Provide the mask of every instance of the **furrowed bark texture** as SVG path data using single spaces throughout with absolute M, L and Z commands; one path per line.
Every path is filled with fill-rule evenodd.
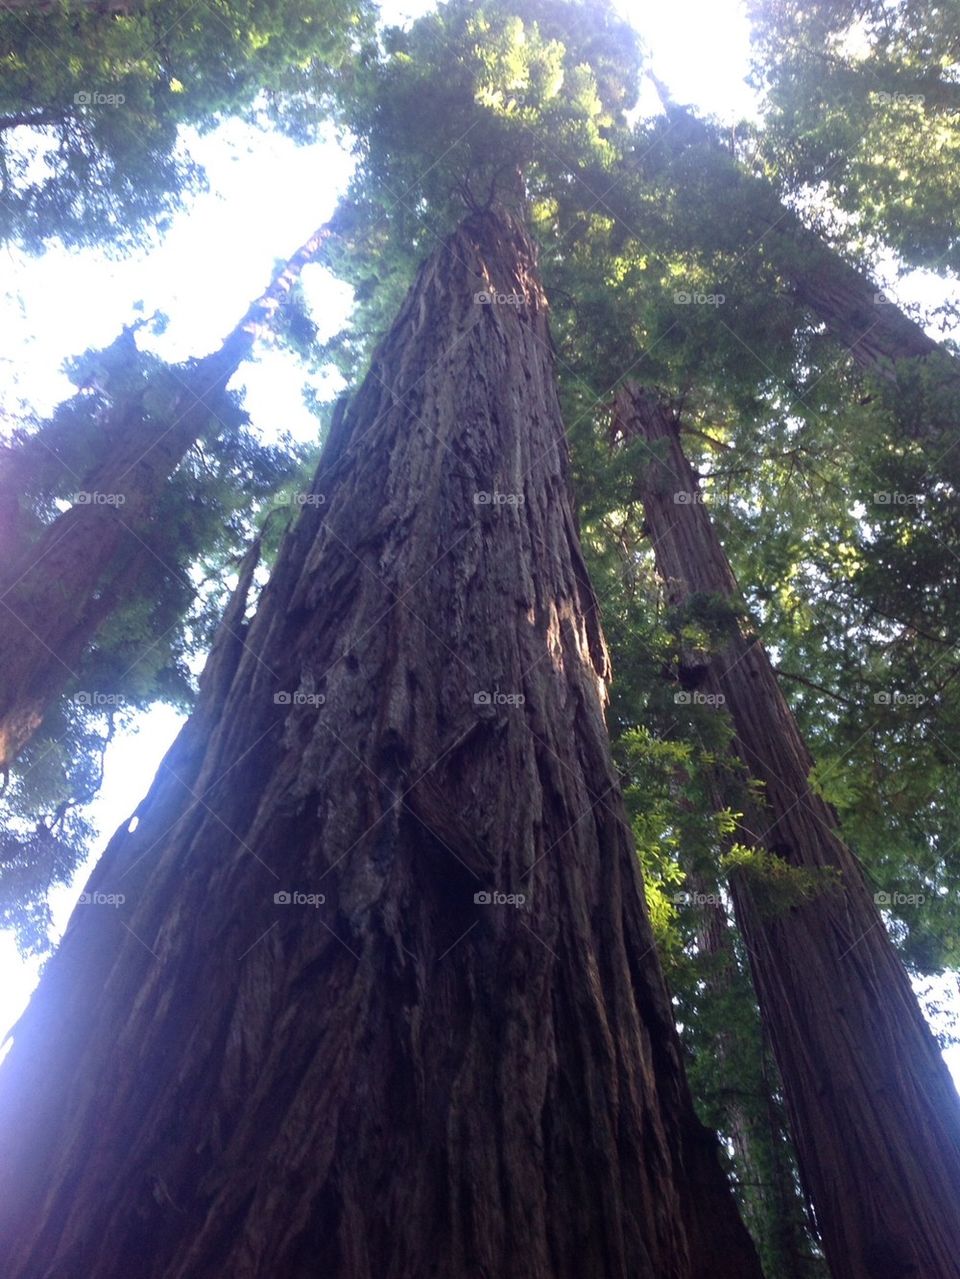
M 40 726 L 48 708 L 75 677 L 82 657 L 104 622 L 133 587 L 149 547 L 156 504 L 171 474 L 216 414 L 227 383 L 252 350 L 257 333 L 271 322 L 276 310 L 327 236 L 322 227 L 296 251 L 265 292 L 253 303 L 216 352 L 179 370 L 180 385 L 175 402 L 161 419 L 150 414 L 141 400 L 121 404 L 103 429 L 103 458 L 78 484 L 77 502 L 45 528 L 41 536 L 0 571 L 0 769 L 6 769 Z
M 730 879 L 737 919 L 750 955 L 753 980 L 782 1079 L 801 1172 L 815 1208 L 826 1255 L 835 1279 L 956 1279 L 960 1274 L 960 1101 L 856 861 L 837 833 L 835 813 L 807 784 L 812 762 L 760 642 L 741 628 L 711 663 L 705 690 L 723 696 L 734 725 L 736 749 L 750 775 L 764 786 L 765 806 L 745 814 L 739 839 L 784 859 L 792 866 L 830 872 L 838 882 L 804 904 L 773 914 L 763 909 L 747 876 L 738 873 Z M 674 603 L 701 592 L 743 603 L 739 588 L 700 496 L 697 478 L 682 452 L 677 419 L 657 398 L 634 386 L 617 393 L 617 431 L 650 444 L 650 463 L 638 480 L 660 574 Z
M 90 893 L 125 893 L 121 907 L 79 906 L 0 1073 L 0 1151 L 8 1216 L 3 1273 L 13 1279 L 197 1279 L 202 1276 L 370 1279 L 759 1279 L 759 1266 L 719 1167 L 715 1140 L 695 1119 L 608 747 L 602 709 L 608 660 L 574 525 L 545 308 L 529 240 L 508 214 L 470 218 L 423 267 L 362 388 L 331 434 L 309 503 L 285 541 L 253 622 L 239 635 L 240 602 L 207 669 L 200 701 L 139 811 L 135 833 L 118 832 L 91 880 Z M 477 305 L 479 289 L 514 301 Z

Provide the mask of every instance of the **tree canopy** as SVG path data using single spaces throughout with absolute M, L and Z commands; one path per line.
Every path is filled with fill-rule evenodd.
M 37 251 L 54 238 L 68 245 L 132 245 L 153 227 L 164 228 L 203 182 L 203 170 L 191 159 L 182 127 L 207 132 L 226 117 L 237 116 L 285 129 L 302 139 L 312 135 L 322 120 L 317 110 L 335 68 L 355 52 L 369 23 L 370 11 L 363 0 L 214 0 L 198 5 L 188 0 L 123 0 L 104 4 L 78 0 L 15 0 L 0 7 L 0 237 Z

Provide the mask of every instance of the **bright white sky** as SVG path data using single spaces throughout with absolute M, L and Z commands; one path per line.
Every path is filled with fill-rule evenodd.
M 0 299 L 0 327 L 5 335 L 0 361 L 0 434 L 21 403 L 43 414 L 73 390 L 60 368 L 63 358 L 106 344 L 139 315 L 133 303 L 143 301 L 145 315 L 160 310 L 171 319 L 164 337 L 147 339 L 158 352 L 171 360 L 201 355 L 214 348 L 268 281 L 276 259 L 285 259 L 330 214 L 351 170 L 351 159 L 333 143 L 304 148 L 234 123 L 190 144 L 191 151 L 207 170 L 210 186 L 155 248 L 115 262 L 96 251 L 52 251 L 35 260 L 10 249 L 0 251 L 5 296 Z M 731 122 L 753 112 L 753 94 L 744 82 L 748 59 L 747 23 L 740 0 L 672 0 L 668 5 L 619 0 L 619 9 L 643 34 L 654 68 L 676 98 Z M 139 803 L 181 722 L 169 708 L 160 707 L 141 717 L 136 730 L 118 737 L 107 754 L 104 786 L 92 813 L 102 836 L 89 863 L 51 899 L 59 936 L 92 865 L 106 841 Z M 265 435 L 288 431 L 300 438 L 313 437 L 317 424 L 302 403 L 303 374 L 293 359 L 273 353 L 243 368 L 236 382 L 247 387 L 246 406 Z M 10 935 L 0 932 L 0 1038 L 21 1012 L 37 980 L 39 965 L 20 960 Z M 308 267 L 302 282 L 322 334 L 335 333 L 349 312 L 350 292 L 319 267 Z M 404 23 L 433 7 L 422 0 L 387 0 L 380 8 L 386 21 Z M 646 85 L 640 105 L 651 113 L 658 109 L 652 89 Z M 948 1061 L 960 1081 L 960 1048 L 948 1050 Z

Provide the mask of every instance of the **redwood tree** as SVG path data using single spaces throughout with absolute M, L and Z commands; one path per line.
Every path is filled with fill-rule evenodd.
M 130 828 L 114 836 L 24 1019 L 0 1076 L 4 1273 L 14 1279 L 82 1273 L 87 1279 L 335 1275 L 680 1279 L 759 1276 L 759 1267 L 720 1170 L 715 1142 L 694 1116 L 604 727 L 607 654 L 576 534 L 543 295 L 528 237 L 510 214 L 473 214 L 425 264 L 355 399 L 334 424 L 309 502 L 284 542 L 253 621 L 243 624 L 245 576 L 205 672 L 199 702 Z
M 222 397 L 228 382 L 251 353 L 258 333 L 268 326 L 281 303 L 288 297 L 303 269 L 328 237 L 323 227 L 303 243 L 214 353 L 150 380 L 133 398 L 121 398 L 102 423 L 96 461 L 78 481 L 73 503 L 26 546 L 14 548 L 0 575 L 0 768 L 5 771 L 37 730 L 50 706 L 75 676 L 81 657 L 112 612 L 131 597 L 149 547 L 160 497 L 176 467 L 213 418 L 224 412 Z
M 748 775 L 761 787 L 761 797 L 741 797 L 740 842 L 762 853 L 746 860 L 730 879 L 737 920 L 748 949 L 761 1012 L 780 1069 L 801 1172 L 816 1211 L 827 1260 L 836 1279 L 916 1276 L 925 1279 L 956 1279 L 960 1272 L 960 1100 L 855 858 L 841 840 L 832 808 L 809 785 L 812 762 L 762 645 L 747 624 L 734 618 L 743 607 L 739 589 L 702 499 L 697 477 L 682 451 L 677 415 L 655 396 L 627 383 L 616 395 L 616 430 L 624 437 L 646 441 L 649 461 L 637 480 L 659 571 L 673 604 L 701 601 L 732 606 L 725 635 L 712 659 L 686 674 L 696 693 L 726 706 L 734 725 L 736 751 Z

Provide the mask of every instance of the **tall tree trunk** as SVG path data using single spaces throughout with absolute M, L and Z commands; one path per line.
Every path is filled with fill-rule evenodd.
M 957 379 L 960 370 L 956 360 L 878 288 L 875 282 L 844 259 L 786 206 L 780 206 L 776 216 L 763 235 L 763 248 L 792 287 L 796 298 L 824 323 L 838 343 L 849 351 L 857 365 L 867 372 L 895 384 L 899 382 L 898 365 L 901 361 L 938 356 L 943 362 L 944 372 Z
M 288 296 L 305 264 L 313 258 L 328 235 L 321 228 L 300 247 L 214 353 L 171 372 L 160 392 L 174 396 L 165 413 L 151 412 L 142 395 L 133 403 L 123 401 L 103 427 L 103 458 L 79 481 L 76 502 L 0 572 L 0 770 L 5 770 L 38 729 L 48 708 L 75 675 L 78 663 L 102 625 L 121 600 L 149 543 L 156 504 L 168 479 L 214 415 L 228 381 L 251 352 L 257 334 L 271 322 L 278 306 Z
M 812 899 L 779 911 L 768 909 L 758 877 L 741 871 L 730 878 L 737 920 L 747 946 L 760 1007 L 781 1073 L 801 1171 L 816 1211 L 826 1255 L 835 1279 L 956 1279 L 960 1274 L 960 1101 L 857 863 L 836 832 L 836 815 L 808 783 L 812 762 L 759 640 L 746 628 L 733 625 L 726 645 L 710 662 L 702 690 L 724 697 L 734 724 L 736 749 L 749 775 L 763 786 L 764 806 L 746 806 L 740 838 L 795 867 L 832 877 Z M 679 602 L 696 595 L 719 596 L 742 606 L 740 591 L 700 496 L 697 478 L 681 450 L 678 419 L 655 397 L 628 385 L 617 394 L 617 431 L 650 446 L 650 463 L 638 480 L 659 569 L 672 599 Z
M 824 1274 L 822 1258 L 815 1254 L 820 1245 L 808 1222 L 808 1207 L 798 1185 L 781 1105 L 774 1094 L 776 1073 L 767 1048 L 759 1035 L 757 1047 L 767 1068 L 756 1072 L 763 1088 L 747 1098 L 743 1087 L 753 1090 L 754 1079 L 737 1079 L 738 1057 L 743 1060 L 735 1026 L 722 1026 L 712 1041 L 716 1063 L 731 1087 L 722 1098 L 722 1129 L 729 1141 L 739 1181 L 743 1218 L 757 1244 L 768 1274 L 776 1279 L 816 1279 Z M 692 867 L 685 869 L 685 882 L 697 913 L 697 949 L 710 963 L 702 977 L 706 998 L 727 1009 L 735 989 L 745 981 L 734 947 L 727 909 L 719 899 L 716 882 Z
M 720 1169 L 715 1139 L 695 1120 L 602 718 L 607 655 L 576 535 L 546 313 L 530 243 L 518 223 L 496 211 L 469 219 L 424 266 L 349 410 L 335 424 L 314 484 L 324 507 L 305 505 L 247 628 L 238 600 L 205 674 L 199 702 L 140 809 L 135 832 L 119 831 L 90 881 L 90 894 L 125 894 L 122 906 L 79 906 L 0 1071 L 0 1203 L 6 1204 L 4 1274 L 14 1279 L 81 1274 L 87 1279 L 335 1276 L 339 1279 L 717 1279 L 759 1279 L 759 1265 Z M 475 304 L 479 289 L 511 296 L 516 304 Z

